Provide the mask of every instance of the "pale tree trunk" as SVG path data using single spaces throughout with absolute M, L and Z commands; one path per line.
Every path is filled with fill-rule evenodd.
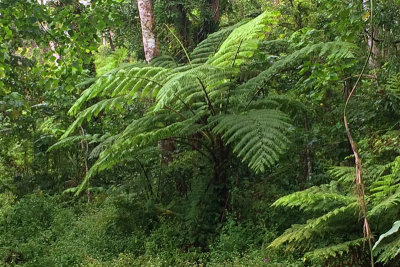
M 274 4 L 275 6 L 279 5 L 279 0 L 274 0 Z
M 160 52 L 157 39 L 155 17 L 153 11 L 153 4 L 152 0 L 137 0 L 138 7 L 141 23 L 143 43 L 146 62 L 150 62 L 154 58 L 160 55 Z M 163 164 L 167 164 L 172 161 L 172 151 L 175 149 L 173 140 L 167 139 L 163 139 L 158 142 L 161 152 L 161 161 Z
M 153 11 L 153 4 L 152 0 L 137 0 L 138 7 L 141 24 L 142 33 L 144 50 L 145 56 L 146 61 L 148 62 L 155 57 L 159 56 L 160 52 L 157 40 L 155 19 Z
M 375 68 L 379 66 L 378 60 L 377 60 L 380 55 L 380 51 L 378 47 L 377 48 L 377 44 L 374 40 L 377 36 L 379 32 L 377 28 L 375 27 L 374 26 L 371 33 L 371 27 L 368 27 L 366 31 L 367 33 L 367 44 L 369 49 L 371 49 L 371 57 L 369 63 L 371 67 Z M 364 12 L 369 13 L 368 19 L 369 17 L 369 20 L 371 15 L 370 6 L 370 0 L 363 0 L 363 8 Z

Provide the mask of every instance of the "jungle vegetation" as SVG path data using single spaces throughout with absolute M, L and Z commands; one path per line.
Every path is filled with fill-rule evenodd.
M 362 266 L 400 266 L 400 118 L 400 0 L 392 0 L 35 0 L 0 0 L 0 266 Z

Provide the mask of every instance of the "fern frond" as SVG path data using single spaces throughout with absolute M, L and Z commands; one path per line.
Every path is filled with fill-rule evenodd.
M 374 249 L 379 245 L 381 241 L 389 236 L 393 235 L 394 234 L 399 231 L 400 225 L 400 221 L 395 221 L 393 224 L 392 228 L 387 231 L 386 233 L 382 234 L 374 245 L 373 249 Z
M 175 117 L 174 120 L 177 121 L 167 125 L 165 124 L 171 119 L 171 115 L 167 113 L 165 114 L 149 114 L 146 116 L 134 121 L 121 133 L 111 138 L 108 142 L 112 141 L 112 144 L 108 145 L 100 154 L 98 159 L 86 175 L 85 182 L 86 183 L 95 175 L 100 172 L 123 162 L 128 158 L 152 144 L 156 148 L 158 140 L 166 139 L 170 137 L 175 137 L 191 135 L 201 130 L 204 126 L 196 123 L 203 114 L 201 113 L 186 120 L 180 121 Z M 77 193 L 78 195 L 85 186 L 81 186 Z M 158 128 L 153 128 L 158 125 Z
M 88 157 L 88 159 L 91 159 L 99 157 L 100 153 L 106 149 L 107 148 L 111 146 L 118 136 L 119 135 L 115 135 L 105 134 L 100 138 L 97 140 L 96 140 L 99 144 L 95 147 L 93 149 L 90 153 Z M 91 141 L 90 144 L 92 143 Z
M 379 173 L 381 174 L 388 169 L 391 168 L 391 172 L 387 175 L 382 176 L 374 178 L 375 182 L 371 184 L 370 191 L 372 192 L 371 197 L 375 204 L 373 208 L 369 211 L 370 216 L 375 216 L 387 211 L 389 209 L 393 208 L 397 208 L 400 203 L 400 157 L 396 157 L 396 159 L 392 162 L 381 166 L 382 171 Z
M 101 111 L 105 111 L 106 113 L 111 110 L 116 111 L 121 111 L 123 106 L 127 103 L 128 103 L 128 99 L 125 95 L 121 97 L 117 97 L 109 99 L 105 99 L 100 101 L 84 110 L 79 113 L 76 119 L 73 124 L 71 124 L 61 137 L 61 139 L 63 139 L 70 135 L 76 128 L 80 127 L 85 120 L 90 121 L 92 117 L 94 117 L 98 115 Z
M 214 133 L 222 135 L 222 139 L 228 144 L 234 144 L 233 152 L 237 154 L 244 162 L 248 162 L 249 167 L 258 172 L 263 172 L 266 166 L 271 166 L 278 160 L 279 155 L 283 153 L 289 141 L 286 135 L 289 128 L 288 117 L 283 113 L 277 110 L 253 110 L 244 114 L 226 115 L 217 116 L 212 122 L 216 124 L 213 130 Z
M 101 77 L 91 86 L 85 90 L 79 99 L 74 104 L 69 111 L 69 114 L 74 115 L 76 114 L 83 104 L 89 100 L 101 95 L 103 97 L 108 96 L 113 97 L 125 95 L 140 97 L 152 96 L 156 94 L 168 78 L 168 69 L 157 67 L 144 67 L 140 68 L 135 66 L 130 68 L 125 68 Z
M 337 186 L 337 182 L 333 181 L 329 185 L 315 186 L 308 189 L 290 194 L 280 198 L 271 205 L 276 207 L 279 206 L 292 208 L 295 207 L 299 207 L 299 209 L 306 211 L 325 211 L 330 210 L 337 207 L 350 204 L 356 200 L 353 196 L 349 196 L 345 195 L 338 190 Z
M 97 138 L 99 136 L 98 134 L 94 135 L 90 135 L 86 134 L 88 135 L 73 136 L 65 138 L 59 141 L 53 145 L 48 148 L 47 152 L 51 152 L 51 151 L 63 148 L 68 147 L 78 142 L 83 141 L 90 141 Z
M 355 178 L 355 168 L 353 167 L 349 167 L 335 166 L 337 167 L 332 167 L 332 168 L 328 170 L 328 174 L 332 176 L 335 180 L 345 183 L 350 183 L 354 182 Z
M 357 202 L 354 202 L 347 205 L 333 210 L 317 218 L 312 219 L 307 221 L 307 223 L 302 225 L 294 225 L 290 228 L 286 230 L 283 234 L 274 240 L 268 247 L 278 247 L 284 244 L 287 244 L 288 249 L 308 249 L 311 245 L 311 239 L 318 238 L 328 233 L 337 231 L 340 227 L 347 227 L 342 224 L 336 224 L 344 217 L 354 218 L 359 210 L 359 206 Z
M 192 64 L 202 64 L 206 63 L 209 59 L 211 57 L 217 52 L 222 44 L 233 30 L 249 21 L 245 20 L 232 26 L 223 29 L 211 34 L 204 40 L 197 45 L 190 55 L 190 57 Z
M 351 249 L 362 246 L 364 241 L 364 238 L 360 238 L 358 239 L 352 240 L 333 245 L 328 246 L 320 248 L 307 252 L 304 256 L 312 261 L 316 261 L 325 260 L 339 256 L 343 256 L 345 254 L 349 253 Z
M 387 262 L 392 259 L 396 257 L 400 252 L 400 235 L 396 234 L 398 231 L 400 227 L 400 221 L 395 221 L 390 229 L 386 232 L 380 235 L 379 239 L 375 243 L 373 249 L 376 255 L 379 255 L 378 260 L 380 262 Z M 389 242 L 385 242 L 389 239 L 390 240 Z
M 377 247 L 375 249 L 375 254 L 378 255 L 377 260 L 377 262 L 381 262 L 386 263 L 392 260 L 397 256 L 400 254 L 400 235 L 395 236 L 397 237 L 391 238 L 394 240 L 384 243 L 383 245 L 382 243 Z
M 190 69 L 180 73 L 174 74 L 159 91 L 156 99 L 157 103 L 155 107 L 155 111 L 163 109 L 167 105 L 179 106 L 181 108 L 190 104 L 198 107 L 207 106 L 208 103 L 207 96 L 212 103 L 217 98 L 224 98 L 225 93 L 228 89 L 233 72 L 229 70 L 217 68 L 206 64 L 202 65 L 202 66 Z
M 372 197 L 376 199 L 380 199 L 385 198 L 391 195 L 396 192 L 396 191 L 400 186 L 399 181 L 399 177 L 393 177 L 395 176 L 391 174 L 379 177 L 379 180 L 378 180 L 372 184 L 370 190 L 372 193 Z
M 255 77 L 251 79 L 241 86 L 240 86 L 239 90 L 249 93 L 251 95 L 255 93 L 258 89 L 263 87 L 267 81 L 275 75 L 280 73 L 288 68 L 293 66 L 299 62 L 302 59 L 308 56 L 312 53 L 316 53 L 319 52 L 319 57 L 326 57 L 335 58 L 336 60 L 350 58 L 354 58 L 354 52 L 358 48 L 354 44 L 346 42 L 329 42 L 325 43 L 321 43 L 317 44 L 309 45 L 301 49 L 296 51 L 289 55 L 275 62 L 272 66 Z
M 277 24 L 277 17 L 281 14 L 278 12 L 270 12 L 266 11 L 254 19 L 239 27 L 233 30 L 229 37 L 224 42 L 216 54 L 208 60 L 208 63 L 214 66 L 221 67 L 235 67 L 239 66 L 247 59 L 251 58 L 254 52 L 258 47 L 259 41 L 264 38 L 266 32 L 270 31 L 272 25 Z
M 161 56 L 154 58 L 150 61 L 150 65 L 154 66 L 155 67 L 159 67 L 171 69 L 177 67 L 178 65 L 176 61 L 175 61 L 173 57 L 164 55 L 165 56 Z
M 143 155 L 149 155 L 151 151 L 153 151 L 157 148 L 153 147 L 147 147 L 143 148 L 134 148 L 128 149 L 121 151 L 115 151 L 111 152 L 106 150 L 100 153 L 100 155 L 105 154 L 101 156 L 89 170 L 82 182 L 78 187 L 75 192 L 75 196 L 79 195 L 87 186 L 91 178 L 100 172 L 111 168 L 118 164 L 120 164 L 132 159 L 137 158 L 143 157 Z
M 166 125 L 166 121 L 159 119 L 162 118 L 166 118 L 165 116 L 161 116 L 156 119 L 158 120 L 152 120 L 147 117 L 152 116 L 157 117 L 157 115 L 153 114 L 148 115 L 145 117 L 132 123 L 122 132 L 121 137 L 116 141 L 114 145 L 119 149 L 123 149 L 126 147 L 131 147 L 136 146 L 143 147 L 151 143 L 156 144 L 160 140 L 165 139 L 170 137 L 185 136 L 192 134 L 196 132 L 204 126 L 196 123 L 203 114 L 200 113 L 185 120 L 181 121 L 176 118 L 176 122 Z M 159 128 L 154 129 L 154 125 L 149 124 L 150 121 L 159 125 Z M 152 127 L 151 131 L 146 127 Z
M 388 93 L 398 98 L 400 98 L 400 73 L 398 73 L 396 74 L 391 76 L 388 81 L 386 89 Z
M 400 190 L 399 190 L 395 193 L 387 197 L 382 201 L 378 204 L 373 207 L 368 213 L 371 216 L 376 216 L 382 213 L 387 211 L 389 209 L 398 207 L 400 203 Z M 399 188 L 399 186 L 396 187 Z

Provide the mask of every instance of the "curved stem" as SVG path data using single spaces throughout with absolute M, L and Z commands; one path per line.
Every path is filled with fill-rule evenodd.
M 362 170 L 361 159 L 359 156 L 356 145 L 352 137 L 349 127 L 347 119 L 347 107 L 349 102 L 351 98 L 354 94 L 357 87 L 365 71 L 372 54 L 374 40 L 371 37 L 371 42 L 369 52 L 364 64 L 361 72 L 348 97 L 345 104 L 343 117 L 347 136 L 351 145 L 352 150 L 355 158 L 356 172 L 356 190 L 359 200 L 360 207 L 364 221 L 363 229 L 364 237 L 368 239 L 368 241 L 370 252 L 370 263 L 372 267 L 374 267 L 374 261 L 372 247 L 372 241 L 373 237 L 370 228 L 367 217 L 367 213 L 365 199 L 365 190 L 364 185 L 362 179 Z M 373 28 L 373 0 L 370 0 L 370 5 L 371 13 L 370 17 L 371 33 Z

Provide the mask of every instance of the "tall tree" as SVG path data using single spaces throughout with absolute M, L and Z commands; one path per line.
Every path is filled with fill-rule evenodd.
M 214 21 L 217 26 L 219 24 L 220 14 L 220 0 L 209 0 L 210 3 Z
M 145 56 L 146 61 L 149 62 L 153 58 L 160 55 L 159 45 L 157 40 L 156 27 L 155 18 L 153 10 L 153 0 L 139 0 L 137 1 L 141 25 L 142 33 L 144 50 Z
M 368 47 L 371 51 L 371 56 L 369 60 L 369 63 L 371 67 L 376 67 L 379 65 L 378 60 L 377 60 L 380 54 L 380 51 L 375 41 L 373 40 L 378 37 L 377 36 L 379 32 L 377 27 L 376 27 L 371 23 L 372 26 L 368 29 L 365 29 L 367 36 L 366 36 Z M 373 12 L 370 0 L 363 0 L 363 9 L 365 13 L 364 18 L 366 20 L 371 20 L 372 18 Z

